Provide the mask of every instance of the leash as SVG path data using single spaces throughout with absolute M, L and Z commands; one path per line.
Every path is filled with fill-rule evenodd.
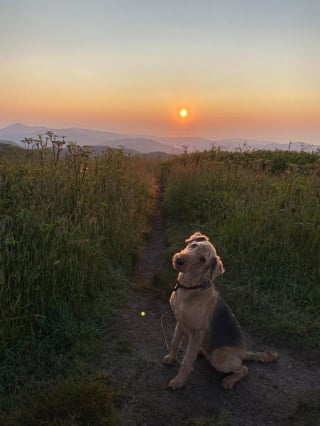
M 172 291 L 174 292 L 178 290 L 180 288 L 187 290 L 205 289 L 207 289 L 213 286 L 213 282 L 210 280 L 206 281 L 203 283 L 199 285 L 191 287 L 184 286 L 178 279 L 176 283 L 176 284 Z
M 164 324 L 163 321 L 164 317 L 168 316 L 169 310 L 161 315 L 160 322 L 161 320 L 161 328 L 162 334 L 166 347 L 168 351 L 170 350 L 170 346 L 166 337 Z M 208 381 L 207 376 L 208 378 L 208 375 L 206 371 L 203 371 L 193 367 L 193 374 L 195 374 L 204 378 Z M 182 364 L 181 353 L 181 349 L 182 343 L 181 343 L 177 353 L 177 356 L 175 362 L 180 365 Z
M 160 319 L 161 325 L 161 330 L 162 334 L 167 350 L 170 351 L 170 346 L 166 337 L 165 329 L 163 321 L 163 318 L 169 313 L 168 311 L 162 314 Z M 178 356 L 177 355 L 176 362 L 179 364 L 181 364 L 181 362 L 178 358 Z M 180 351 L 181 350 L 178 350 L 178 355 Z M 180 345 L 181 347 L 181 344 Z
M 161 320 L 160 318 L 161 324 L 161 329 L 162 333 L 166 346 L 167 350 L 169 351 L 170 349 L 167 338 L 166 337 L 164 328 L 163 319 L 168 313 L 168 311 L 166 312 L 165 313 L 161 315 Z

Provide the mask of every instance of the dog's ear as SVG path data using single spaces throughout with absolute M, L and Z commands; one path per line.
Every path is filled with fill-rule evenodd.
M 212 280 L 213 280 L 217 277 L 223 274 L 225 271 L 221 258 L 217 255 L 213 260 L 212 267 Z
M 194 241 L 198 242 L 205 241 L 209 241 L 209 238 L 205 235 L 198 231 L 197 231 L 184 241 L 188 244 L 189 244 Z

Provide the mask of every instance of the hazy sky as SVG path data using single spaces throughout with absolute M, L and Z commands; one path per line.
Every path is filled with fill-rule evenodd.
M 279 141 L 302 140 L 308 143 L 320 143 L 320 0 L 52 0 L 0 0 L 0 127 L 19 121 L 29 125 L 65 126 L 78 126 L 143 134 L 205 136 L 214 138 L 233 137 L 268 139 Z M 177 115 L 181 106 L 189 108 L 189 117 L 183 120 Z

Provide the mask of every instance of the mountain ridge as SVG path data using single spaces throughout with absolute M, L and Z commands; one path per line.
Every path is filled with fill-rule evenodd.
M 268 140 L 263 140 L 236 138 L 222 139 L 218 140 L 200 137 L 162 137 L 150 135 L 134 135 L 98 130 L 74 127 L 60 128 L 53 129 L 45 126 L 30 126 L 20 123 L 13 123 L 3 128 L 0 128 L 0 139 L 12 142 L 22 146 L 22 139 L 27 138 L 35 138 L 40 134 L 44 134 L 48 131 L 52 131 L 60 137 L 64 136 L 69 141 L 75 141 L 81 146 L 85 145 L 99 147 L 108 146 L 112 148 L 117 148 L 121 147 L 129 151 L 147 154 L 156 152 L 170 154 L 178 154 L 186 151 L 188 152 L 209 150 L 213 148 L 218 148 L 230 151 L 237 151 L 256 149 L 277 150 L 312 151 L 320 149 L 320 145 L 310 145 L 303 142 L 289 142 L 286 144 Z

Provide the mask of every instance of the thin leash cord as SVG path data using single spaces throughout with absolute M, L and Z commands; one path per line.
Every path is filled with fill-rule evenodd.
M 161 330 L 166 347 L 169 352 L 170 350 L 170 346 L 166 337 L 165 329 L 164 325 L 163 320 L 166 315 L 168 315 L 169 312 L 168 311 L 163 314 L 162 314 L 160 319 L 161 325 Z M 179 364 L 181 364 L 181 361 L 176 356 L 176 362 Z
M 166 337 L 165 332 L 163 321 L 163 319 L 167 314 L 168 316 L 168 311 L 166 312 L 165 313 L 161 315 L 161 320 L 160 318 L 161 324 L 161 329 L 162 333 L 165 343 L 167 349 L 169 352 L 169 345 Z
M 166 337 L 164 323 L 163 319 L 167 316 L 169 312 L 167 311 L 161 315 L 160 321 L 161 323 L 161 330 L 166 347 L 168 351 L 170 350 L 170 346 Z M 194 373 L 204 377 L 207 377 L 207 374 L 202 371 L 200 371 L 197 369 L 193 369 Z M 182 361 L 178 359 L 178 356 L 177 356 L 175 361 L 179 364 L 181 365 Z

